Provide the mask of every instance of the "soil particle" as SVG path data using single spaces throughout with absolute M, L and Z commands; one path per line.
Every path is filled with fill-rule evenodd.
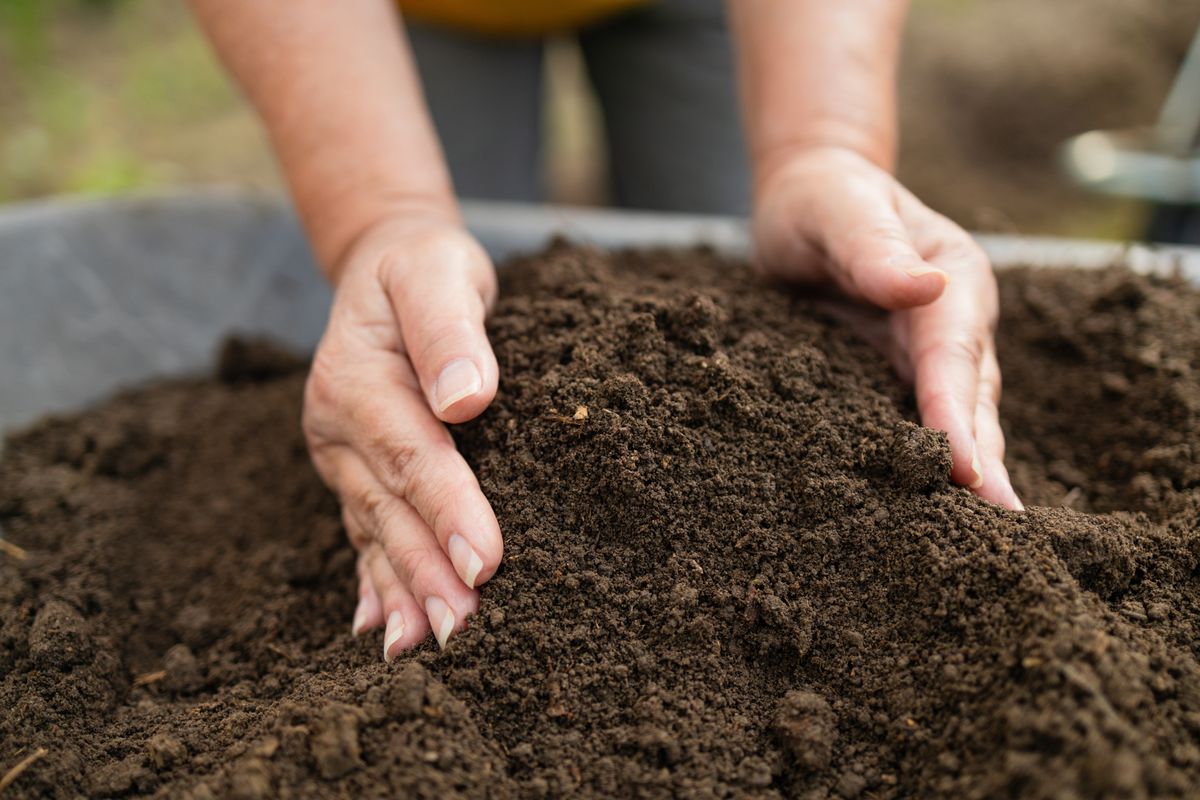
M 236 800 L 263 800 L 273 796 L 271 771 L 268 765 L 262 759 L 251 757 L 243 760 L 236 764 L 230 773 L 229 782 L 229 795 Z
M 161 732 L 151 737 L 147 744 L 147 754 L 150 762 L 157 770 L 161 771 L 182 763 L 187 758 L 187 747 L 183 742 L 167 733 Z
M 786 797 L 1186 797 L 1200 781 L 1200 592 L 1200 294 L 1176 279 L 1139 277 L 1119 268 L 1083 274 L 1021 270 L 1003 274 L 999 349 L 1008 465 L 1028 512 L 1005 512 L 950 484 L 946 437 L 918 426 L 911 392 L 878 356 L 812 298 L 757 284 L 745 268 L 702 251 L 611 255 L 562 245 L 506 268 L 490 331 L 503 377 L 495 403 L 478 419 L 452 430 L 506 532 L 506 560 L 481 592 L 480 612 L 443 653 L 431 643 L 384 665 L 378 633 L 349 636 L 356 574 L 336 503 L 311 470 L 298 424 L 305 365 L 253 342 L 227 345 L 217 377 L 143 387 L 75 416 L 49 419 L 9 437 L 0 467 L 0 524 L 29 559 L 0 559 L 0 769 L 42 746 L 49 750 L 8 788 L 12 796 L 303 797 Z
M 793 759 L 799 770 L 809 772 L 820 772 L 829 766 L 837 736 L 836 715 L 826 700 L 814 693 L 800 690 L 788 691 L 780 703 L 774 723 L 774 731 L 785 753 Z
M 29 654 L 34 663 L 43 668 L 68 669 L 74 665 L 90 661 L 92 654 L 92 648 L 85 621 L 75 608 L 59 600 L 51 599 L 40 610 L 34 619 L 29 634 Z
M 327 780 L 336 779 L 361 766 L 358 732 L 361 710 L 340 704 L 334 704 L 325 710 L 316 722 L 310 741 L 311 753 L 321 777 Z
M 202 686 L 204 681 L 200 665 L 192 651 L 185 644 L 178 644 L 171 647 L 164 656 L 163 663 L 164 677 L 162 686 L 169 691 L 179 693 L 188 693 L 196 691 Z

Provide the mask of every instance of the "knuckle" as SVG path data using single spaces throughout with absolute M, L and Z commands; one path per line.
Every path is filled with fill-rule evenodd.
M 964 364 L 971 368 L 974 372 L 978 372 L 983 360 L 984 345 L 980 337 L 972 335 L 955 335 L 928 344 L 916 354 L 915 362 L 919 363 L 930 362 L 940 364 Z
M 316 352 L 305 383 L 303 397 L 303 422 L 306 433 L 315 428 L 326 409 L 336 407 L 338 396 L 337 358 L 330 353 L 330 349 L 323 344 Z
M 338 459 L 332 455 L 333 446 L 320 435 L 306 430 L 304 433 L 311 462 L 318 475 L 327 487 L 337 492 L 341 478 Z
M 935 421 L 947 416 L 952 412 L 955 404 L 955 398 L 949 390 L 939 388 L 928 391 L 922 394 L 920 405 L 925 417 L 933 417 Z
M 955 226 L 959 233 L 955 238 L 955 242 L 965 262 L 975 268 L 990 271 L 990 260 L 980 244 L 971 236 Z
M 407 497 L 422 473 L 423 452 L 414 442 L 404 439 L 389 438 L 385 440 L 376 441 L 372 447 L 373 451 L 387 454 L 381 460 L 381 472 L 384 478 L 384 483 L 399 496 Z
M 910 244 L 908 235 L 899 225 L 889 222 L 881 221 L 872 225 L 866 233 L 872 242 L 887 246 L 902 245 L 907 248 Z
M 961 336 L 948 339 L 944 344 L 946 358 L 959 360 L 967 363 L 977 370 L 982 362 L 983 354 L 983 344 L 980 338 L 976 336 Z
M 380 570 L 381 562 L 385 561 L 385 557 L 383 551 L 377 543 L 371 542 L 363 551 L 364 568 L 368 578 L 377 589 L 382 588 L 378 585 L 379 579 L 389 571 L 387 570 Z
M 477 484 L 469 468 L 451 444 L 429 447 L 423 457 L 424 461 L 423 480 L 421 485 L 422 495 L 419 499 L 435 510 L 448 510 L 457 506 L 470 491 L 477 490 Z
M 385 617 L 388 612 L 398 608 L 404 600 L 404 589 L 399 578 L 383 553 L 379 553 L 373 574 L 373 588 L 380 601 Z
M 419 339 L 411 344 L 415 346 L 412 354 L 416 365 L 429 369 L 439 369 L 448 355 L 462 351 L 465 345 L 469 345 L 473 342 L 478 324 L 482 323 L 483 315 L 483 306 L 480 300 L 475 314 L 429 319 L 421 328 Z
M 361 554 L 369 545 L 371 540 L 355 517 L 350 507 L 344 504 L 341 511 L 343 527 L 352 546 Z M 360 555 L 360 566 L 363 561 Z
M 485 269 L 481 270 L 481 274 L 478 279 L 478 285 L 485 309 L 490 308 L 495 304 L 498 296 L 498 281 L 495 269 L 489 263 Z
M 985 399 L 994 407 L 998 406 L 1002 393 L 1002 380 L 998 368 L 993 368 L 989 369 L 985 368 L 981 383 L 979 397 Z
M 423 576 L 427 575 L 434 565 L 432 554 L 429 550 L 421 547 L 405 547 L 397 549 L 391 560 L 398 574 L 403 577 L 410 586 L 415 582 L 421 581 Z
M 977 403 L 978 409 L 988 416 L 998 416 L 998 407 L 996 402 L 993 398 L 989 391 L 982 391 L 977 399 Z
M 967 233 L 960 230 L 958 234 L 952 238 L 946 249 L 946 255 L 950 263 L 957 264 L 965 270 L 979 274 L 983 280 L 994 287 L 994 276 L 990 260 L 980 244 Z
M 351 488 L 347 493 L 347 503 L 358 517 L 361 534 L 365 540 L 375 539 L 381 541 L 387 539 L 387 531 L 391 528 L 398 511 L 397 503 L 394 498 L 372 486 Z
M 485 280 L 485 272 L 492 272 L 490 261 L 484 249 L 467 230 L 456 227 L 437 227 L 419 230 L 411 233 L 402 250 L 394 250 L 385 255 L 381 264 L 381 273 L 386 284 L 394 286 L 402 283 L 419 269 L 422 275 L 442 275 L 457 271 L 468 275 L 475 281 Z
M 446 528 L 446 521 L 457 507 L 462 506 L 462 500 L 474 489 L 464 479 L 456 479 L 443 471 L 439 477 L 431 476 L 425 487 L 425 494 L 421 499 L 428 525 L 436 532 Z
M 865 273 L 900 253 L 907 254 L 912 248 L 909 238 L 903 230 L 897 226 L 883 221 L 878 221 L 859 228 L 848 235 L 839 260 L 844 262 L 843 267 L 850 272 L 856 282 L 863 279 Z

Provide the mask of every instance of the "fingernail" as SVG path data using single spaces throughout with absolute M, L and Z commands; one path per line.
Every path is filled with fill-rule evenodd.
M 426 611 L 440 648 L 444 649 L 455 624 L 455 616 L 444 600 L 435 596 L 430 596 L 425 603 Z
M 434 389 L 435 403 L 439 412 L 443 412 L 457 402 L 478 392 L 482 385 L 482 379 L 476 365 L 470 359 L 460 358 L 452 361 L 444 367 L 437 379 Z
M 1015 505 L 1015 509 L 1018 511 L 1024 511 L 1025 507 L 1023 503 L 1018 496 L 1013 492 L 1013 498 Z
M 352 635 L 357 636 L 361 633 L 366 621 L 367 611 L 367 598 L 363 597 L 359 599 L 353 618 L 352 627 Z
M 949 283 L 949 275 L 942 270 L 930 267 L 917 267 L 905 271 L 907 275 L 915 279 L 931 274 L 936 274 L 940 275 L 944 283 Z
M 405 631 L 405 625 L 403 617 L 399 611 L 392 611 L 387 618 L 384 642 L 384 656 L 385 662 L 390 662 L 394 656 L 392 650 Z
M 467 586 L 473 589 L 479 573 L 483 567 L 483 561 L 460 534 L 452 534 L 448 541 L 448 549 L 451 560 L 457 572 Z
M 975 477 L 969 484 L 969 488 L 975 489 L 979 488 L 983 485 L 984 481 L 981 464 L 977 452 L 977 448 L 973 445 L 971 461 L 971 468 Z

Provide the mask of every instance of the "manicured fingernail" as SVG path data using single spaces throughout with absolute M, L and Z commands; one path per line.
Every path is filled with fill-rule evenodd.
M 405 630 L 405 625 L 403 617 L 399 611 L 392 611 L 387 618 L 384 642 L 384 656 L 385 662 L 390 662 L 394 656 L 393 647 L 399 641 Z
M 444 649 L 455 624 L 455 615 L 443 599 L 432 595 L 425 602 L 426 611 L 440 648 Z
M 483 567 L 483 561 L 460 534 L 453 534 L 448 541 L 448 549 L 451 560 L 457 572 L 467 586 L 473 588 L 479 573 Z
M 983 485 L 984 481 L 981 464 L 978 455 L 976 447 L 973 446 L 971 461 L 971 468 L 975 476 L 972 481 L 968 484 L 970 488 L 975 489 L 979 488 Z
M 352 627 L 352 635 L 357 636 L 361 633 L 365 624 L 368 610 L 367 605 L 367 597 L 360 598 L 353 618 Z
M 463 358 L 452 361 L 443 368 L 434 386 L 434 394 L 437 411 L 442 412 L 459 401 L 478 392 L 482 385 L 482 378 L 476 366 L 471 360 Z
M 931 274 L 936 274 L 940 276 L 945 284 L 949 282 L 949 275 L 942 270 L 930 267 L 919 267 L 906 270 L 906 274 L 915 279 Z
M 1015 505 L 1015 509 L 1018 511 L 1024 511 L 1025 507 L 1020 498 L 1016 496 L 1015 491 L 1013 497 Z

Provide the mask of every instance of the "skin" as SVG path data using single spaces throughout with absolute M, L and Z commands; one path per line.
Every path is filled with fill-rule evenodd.
M 963 229 L 925 206 L 893 178 L 896 142 L 895 76 L 906 4 L 901 0 L 788 0 L 730 0 L 727 6 L 737 45 L 745 119 L 755 177 L 754 231 L 760 268 L 770 275 L 793 281 L 833 284 L 850 297 L 887 310 L 889 339 L 885 347 L 901 375 L 913 380 L 923 423 L 948 432 L 953 462 L 951 478 L 992 502 L 1014 509 L 1022 508 L 1003 465 L 1004 443 L 997 412 L 1001 385 L 993 340 L 998 308 L 995 278 L 985 254 Z
M 290 0 L 285 13 L 274 0 L 191 0 L 198 20 L 262 117 L 317 258 L 334 288 L 334 304 L 306 386 L 303 426 L 316 469 L 341 500 L 345 527 L 358 553 L 359 601 L 352 625 L 355 635 L 384 625 L 384 658 L 389 659 L 433 633 L 442 647 L 478 608 L 477 587 L 493 575 L 503 555 L 501 533 L 493 511 L 444 425 L 477 417 L 494 398 L 499 373 L 483 324 L 496 293 L 495 269 L 478 243 L 465 230 L 398 14 L 389 0 Z M 996 412 L 1000 384 L 992 337 L 997 293 L 988 260 L 965 232 L 924 206 L 890 176 L 895 145 L 894 75 L 904 4 L 895 0 L 789 0 L 731 0 L 729 8 L 740 59 L 746 123 L 755 171 L 755 230 L 761 270 L 787 280 L 828 283 L 887 312 L 887 346 L 902 373 L 914 379 L 923 421 L 950 434 L 955 479 L 991 501 L 1019 509 L 1003 465 L 1003 443 Z

